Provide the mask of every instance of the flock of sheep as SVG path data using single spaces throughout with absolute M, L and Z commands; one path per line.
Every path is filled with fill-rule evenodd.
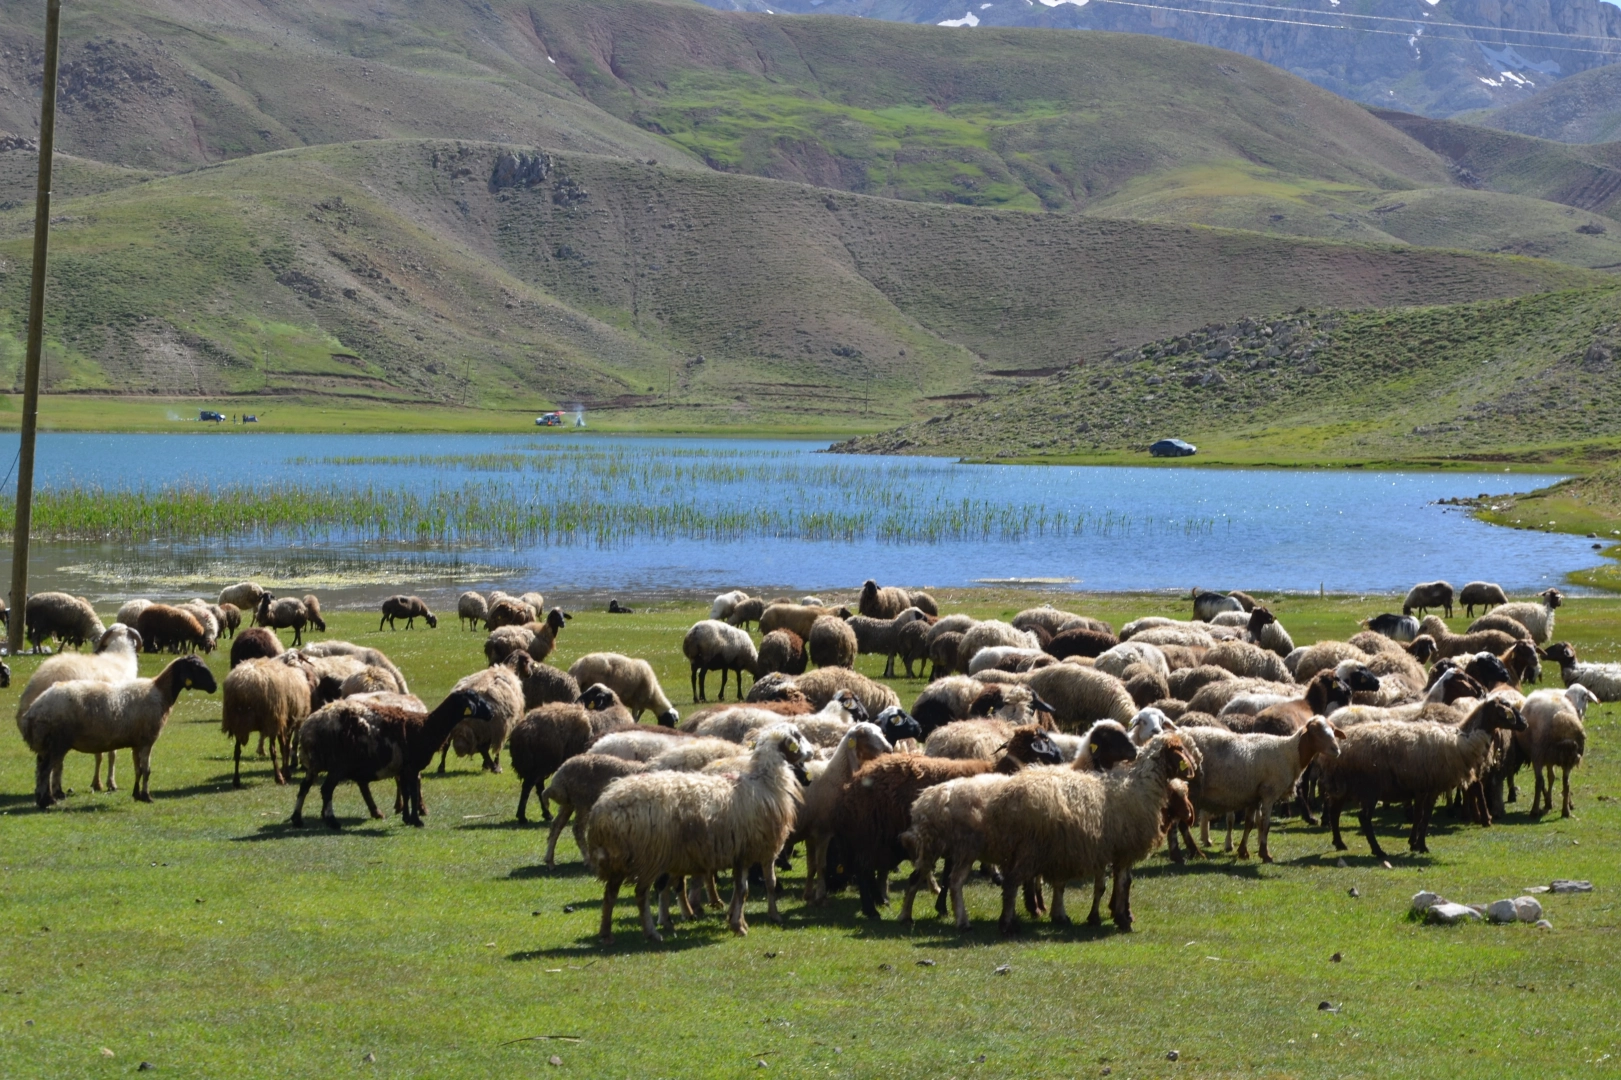
M 682 718 L 646 660 L 614 653 L 588 653 L 564 670 L 546 663 L 571 617 L 536 594 L 459 597 L 461 625 L 485 631 L 485 665 L 429 709 L 382 651 L 335 640 L 303 644 L 304 628 L 325 629 L 316 597 L 277 598 L 249 582 L 180 606 L 131 601 L 105 629 L 86 601 L 59 593 L 30 597 L 25 612 L 30 642 L 95 643 L 94 653 L 63 652 L 39 663 L 18 702 L 18 727 L 36 758 L 36 799 L 43 808 L 62 798 L 62 762 L 69 750 L 97 755 L 93 788 L 114 787 L 115 752 L 134 751 L 136 799 L 150 799 L 150 754 L 179 693 L 222 690 L 222 729 L 235 743 L 237 786 L 243 748 L 257 735 L 279 784 L 303 769 L 291 822 L 302 826 L 305 798 L 319 779 L 324 823 L 336 830 L 335 789 L 353 780 L 373 817 L 383 818 L 369 785 L 395 780 L 395 809 L 409 825 L 423 825 L 421 773 L 452 750 L 500 773 L 503 748 L 520 782 L 519 821 L 536 791 L 549 829 L 546 863 L 570 820 L 582 859 L 605 883 L 600 936 L 607 943 L 619 889 L 631 884 L 647 937 L 719 900 L 716 874 L 732 871 L 728 924 L 741 934 L 751 877 L 763 884 L 770 918 L 777 919 L 777 870 L 803 845 L 807 903 L 853 883 L 866 916 L 879 917 L 893 870 L 912 862 L 900 916 L 910 920 L 916 891 L 927 887 L 960 928 L 970 925 L 962 887 L 977 864 L 1001 880 L 1001 929 L 1016 930 L 1019 908 L 1066 923 L 1065 886 L 1091 881 L 1093 924 L 1111 879 L 1110 917 L 1129 930 L 1131 868 L 1164 843 L 1177 862 L 1208 847 L 1210 821 L 1244 825 L 1237 854 L 1248 858 L 1251 831 L 1268 861 L 1273 810 L 1291 806 L 1313 826 L 1318 812 L 1341 850 L 1340 814 L 1352 808 L 1374 856 L 1383 858 L 1372 815 L 1379 802 L 1407 807 L 1410 848 L 1424 852 L 1435 802 L 1446 798 L 1460 816 L 1487 826 L 1516 795 L 1515 774 L 1527 763 L 1535 775 L 1534 813 L 1551 811 L 1555 772 L 1562 772 L 1561 813 L 1571 813 L 1570 774 L 1584 756 L 1587 704 L 1621 699 L 1621 664 L 1588 664 L 1553 637 L 1560 592 L 1513 604 L 1493 584 L 1469 583 L 1458 601 L 1488 610 L 1460 634 L 1427 609 L 1452 610 L 1454 590 L 1442 581 L 1415 586 L 1401 614 L 1373 615 L 1352 638 L 1297 647 L 1269 609 L 1243 593 L 1193 592 L 1193 620 L 1147 617 L 1121 626 L 1047 606 L 1025 610 L 1007 623 L 942 613 L 931 595 L 865 582 L 854 612 L 819 602 L 722 594 L 683 640 L 695 710 Z M 907 712 L 893 689 L 853 669 L 862 654 L 930 679 Z M 386 599 L 380 625 L 439 621 L 418 597 Z M 213 650 L 222 634 L 230 638 L 231 667 L 221 686 L 194 652 Z M 181 653 L 154 679 L 135 677 L 140 649 Z M 1559 665 L 1567 689 L 1533 689 L 1545 660 Z M 293 648 L 284 648 L 274 629 L 293 629 Z

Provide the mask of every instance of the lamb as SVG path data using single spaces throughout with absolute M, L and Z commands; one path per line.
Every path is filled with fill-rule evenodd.
M 869 617 L 865 615 L 854 616 L 847 620 L 847 625 L 854 633 L 858 653 L 885 655 L 886 661 L 883 677 L 893 677 L 895 656 L 900 650 L 899 633 L 907 624 L 927 618 L 927 613 L 915 606 L 910 606 L 889 618 Z M 853 666 L 848 663 L 839 666 Z
M 1129 901 L 1131 867 L 1156 848 L 1163 837 L 1172 781 L 1195 776 L 1194 762 L 1180 734 L 1168 733 L 1151 740 L 1131 765 L 1103 774 L 1064 769 L 1026 769 L 995 790 L 984 810 L 985 857 L 1000 866 L 1003 876 L 1002 931 L 1009 934 L 1017 929 L 1015 904 L 1021 885 L 1039 876 L 1055 884 L 1050 918 L 1057 924 L 1068 923 L 1063 901 L 1065 884 L 1072 880 L 1095 880 L 1093 909 L 1088 923 L 1097 924 L 1103 874 L 1112 866 L 1115 884 L 1109 907 L 1117 929 L 1128 932 L 1133 924 Z
M 763 614 L 766 603 L 762 598 L 750 597 L 737 604 L 730 614 L 724 621 L 732 626 L 746 629 L 750 623 L 758 624 Z
M 277 636 L 270 630 L 258 627 L 246 629 L 233 640 L 230 655 L 231 668 L 248 659 L 279 656 L 285 650 Z
M 714 599 L 711 606 L 709 618 L 713 620 L 727 621 L 738 604 L 750 599 L 748 594 L 741 590 L 733 590 L 717 595 Z
M 1436 647 L 1435 655 L 1437 659 L 1485 651 L 1499 654 L 1511 647 L 1516 639 L 1503 631 L 1487 630 L 1454 635 L 1439 617 L 1431 615 L 1425 617 L 1421 623 L 1422 632 L 1434 640 Z
M 1191 593 L 1194 609 L 1195 618 L 1208 622 L 1217 614 L 1224 611 L 1236 611 L 1240 612 L 1245 610 L 1243 603 L 1235 597 L 1208 591 L 1195 587 Z
M 900 837 L 911 827 L 911 808 L 920 791 L 946 781 L 990 772 L 993 768 L 989 761 L 936 758 L 913 754 L 889 754 L 877 758 L 856 772 L 840 791 L 830 823 L 830 835 L 840 844 L 845 864 L 859 886 L 863 913 L 870 919 L 879 919 L 878 903 L 890 872 L 909 856 Z M 1026 762 L 1058 764 L 1060 752 L 1039 728 L 1026 728 L 998 767 L 1002 771 L 1013 771 Z
M 1539 690 L 1530 695 L 1521 710 L 1527 729 L 1514 735 L 1516 749 L 1532 765 L 1535 787 L 1531 815 L 1538 817 L 1552 809 L 1553 772 L 1556 766 L 1562 770 L 1561 817 L 1570 818 L 1573 807 L 1569 779 L 1571 770 L 1579 766 L 1585 751 L 1585 732 L 1582 715 L 1590 692 L 1578 685 L 1563 693 L 1555 690 Z M 1581 708 L 1569 697 L 1573 690 L 1577 695 Z
M 228 603 L 214 606 L 214 611 L 224 633 L 233 639 L 241 625 L 241 611 L 237 606 Z
M 132 599 L 121 605 L 115 617 L 115 622 L 134 628 L 140 612 L 154 603 L 147 599 Z
M 1560 665 L 1562 677 L 1566 686 L 1582 685 L 1592 692 L 1598 701 L 1605 702 L 1621 701 L 1621 662 L 1599 663 L 1579 661 L 1573 647 L 1567 643 L 1560 642 L 1549 646 L 1543 653 L 1544 658 Z
M 1526 603 L 1505 603 L 1491 609 L 1489 614 L 1504 616 L 1514 619 L 1526 627 L 1535 643 L 1541 645 L 1552 639 L 1555 621 L 1555 610 L 1563 604 L 1563 596 L 1557 588 L 1549 588 L 1539 594 L 1542 598 L 1542 604 Z
M 877 620 L 887 620 L 899 615 L 908 608 L 918 608 L 922 613 L 932 616 L 938 616 L 939 610 L 935 599 L 926 592 L 907 590 L 895 587 L 879 587 L 874 580 L 867 580 L 863 585 L 858 604 L 858 615 Z
M 262 658 L 245 661 L 231 668 L 223 683 L 221 730 L 234 740 L 233 788 L 242 788 L 240 772 L 242 749 L 252 735 L 257 734 L 268 743 L 273 776 L 276 784 L 283 785 L 291 768 L 291 742 L 301 724 L 321 702 L 311 702 L 316 683 L 312 668 L 305 664 L 289 665 L 276 658 Z
M 1251 612 L 1246 628 L 1249 640 L 1258 646 L 1276 654 L 1280 657 L 1287 657 L 1295 648 L 1292 638 L 1270 610 L 1263 606 L 1257 606 Z
M 503 662 L 513 669 L 522 684 L 525 712 L 552 702 L 572 703 L 579 699 L 581 691 L 577 682 L 563 670 L 541 663 L 534 662 L 527 653 L 518 652 Z
M 793 683 L 805 696 L 814 708 L 822 708 L 841 690 L 848 690 L 861 704 L 870 716 L 876 716 L 888 707 L 901 704 L 899 698 L 893 689 L 851 669 L 839 667 L 824 667 L 794 678 Z M 750 700 L 755 696 L 751 687 Z
M 797 729 L 786 723 L 761 732 L 746 772 L 735 777 L 698 773 L 647 773 L 625 777 L 608 788 L 590 811 L 586 839 L 597 874 L 605 883 L 600 935 L 603 944 L 612 944 L 612 909 L 625 878 L 633 880 L 644 933 L 650 940 L 661 941 L 648 905 L 648 889 L 665 877 L 707 876 L 730 866 L 734 876 L 734 890 L 728 917 L 730 928 L 740 936 L 748 933 L 744 913 L 749 867 L 757 863 L 763 868 L 770 920 L 778 921 L 774 862 L 792 827 L 801 796 L 791 768 L 805 759 L 807 746 Z M 661 894 L 660 921 L 669 926 L 667 890 Z
M 194 599 L 175 606 L 180 610 L 187 612 L 195 618 L 202 629 L 202 639 L 192 644 L 194 648 L 205 653 L 210 653 L 216 648 L 222 625 L 219 619 L 215 614 L 212 606 L 199 599 Z
M 266 592 L 264 588 L 253 582 L 242 582 L 220 590 L 218 604 L 231 604 L 243 611 L 252 611 L 257 609 Z
M 806 844 L 806 878 L 804 898 L 807 902 L 819 902 L 825 898 L 825 882 L 822 876 L 825 869 L 833 813 L 838 797 L 844 786 L 862 765 L 893 750 L 892 744 L 873 723 L 855 723 L 840 741 L 824 769 L 806 787 L 793 834 Z
M 1454 591 L 1451 585 L 1444 581 L 1418 583 L 1410 589 L 1403 603 L 1403 615 L 1412 615 L 1415 611 L 1425 615 L 1430 607 L 1442 607 L 1447 618 L 1453 617 Z
M 1502 700 L 1489 698 L 1477 704 L 1458 728 L 1430 722 L 1369 722 L 1348 729 L 1338 758 L 1324 763 L 1322 786 L 1335 849 L 1346 850 L 1339 828 L 1340 809 L 1348 803 L 1360 806 L 1360 824 L 1375 858 L 1386 859 L 1373 828 L 1373 811 L 1377 802 L 1413 802 L 1413 823 L 1408 842 L 1414 852 L 1427 853 L 1427 830 L 1436 797 L 1468 784 L 1482 772 L 1497 730 L 1524 731 L 1527 727 L 1518 710 Z
M 1290 734 L 1238 734 L 1215 728 L 1183 728 L 1180 734 L 1198 750 L 1199 772 L 1189 783 L 1189 795 L 1196 810 L 1207 819 L 1213 815 L 1244 814 L 1245 827 L 1237 852 L 1240 859 L 1248 859 L 1248 840 L 1251 829 L 1258 826 L 1260 858 L 1267 863 L 1273 861 L 1268 847 L 1272 804 L 1291 796 L 1302 773 L 1320 756 L 1331 762 L 1340 755 L 1340 733 L 1322 716 L 1313 716 Z M 1200 850 L 1185 833 L 1189 848 L 1197 855 Z
M 1385 613 L 1363 620 L 1360 625 L 1369 630 L 1398 642 L 1412 641 L 1419 633 L 1419 621 L 1409 614 L 1399 615 Z
M 483 769 L 499 774 L 502 770 L 500 762 L 501 749 L 514 726 L 525 713 L 524 686 L 513 668 L 503 664 L 485 668 L 461 679 L 453 686 L 452 691 L 476 694 L 486 706 L 479 715 L 454 726 L 441 750 L 438 772 L 441 776 L 446 772 L 448 752 L 453 748 L 459 757 L 469 756 L 476 751 L 482 756 Z
M 419 775 L 456 726 L 468 720 L 488 719 L 490 708 L 481 696 L 468 690 L 454 690 L 428 715 L 377 703 L 361 697 L 338 700 L 309 715 L 300 730 L 299 742 L 306 773 L 300 787 L 290 823 L 302 828 L 304 802 L 315 779 L 323 774 L 321 819 L 335 832 L 341 826 L 332 809 L 332 798 L 337 786 L 347 780 L 355 781 L 373 819 L 382 818 L 368 787 L 374 781 L 395 777 L 404 823 L 421 828 L 424 809 Z
M 43 592 L 27 597 L 24 610 L 25 632 L 34 652 L 38 653 L 46 638 L 54 637 L 64 646 L 78 648 L 89 642 L 98 642 L 106 630 L 88 601 L 62 592 Z
M 379 633 L 386 622 L 391 630 L 395 628 L 395 619 L 405 618 L 407 630 L 413 629 L 415 618 L 422 617 L 430 628 L 437 628 L 437 619 L 424 601 L 413 595 L 398 594 L 387 598 L 382 603 L 382 615 L 379 625 Z
M 292 628 L 294 632 L 293 643 L 294 647 L 301 645 L 303 629 L 312 622 L 309 610 L 302 600 L 289 597 L 277 599 L 267 592 L 262 598 L 255 615 L 257 625 L 274 629 Z
M 998 646 L 1008 646 L 1027 649 L 1039 649 L 1041 643 L 1034 633 L 1016 629 L 1009 624 L 993 620 L 976 622 L 964 632 L 959 648 L 955 666 L 958 670 L 967 671 L 974 655 L 983 648 Z
M 140 633 L 145 651 L 152 654 L 161 651 L 176 652 L 201 648 L 206 642 L 206 633 L 204 627 L 191 612 L 170 605 L 154 604 L 143 610 L 137 618 L 136 629 Z
M 583 858 L 588 858 L 589 851 L 585 838 L 585 824 L 590 811 L 609 785 L 623 777 L 647 771 L 647 763 L 588 752 L 571 757 L 559 766 L 540 796 L 543 807 L 552 802 L 557 803 L 558 811 L 552 818 L 544 861 L 547 868 L 554 865 L 556 843 L 565 825 L 572 819 L 575 843 Z M 525 820 L 520 811 L 520 821 Z
M 1491 607 L 1507 604 L 1508 600 L 1502 588 L 1498 584 L 1481 581 L 1471 581 L 1461 588 L 1457 600 L 1466 607 L 1466 617 L 1473 618 L 1475 606 L 1481 607 L 1483 611 Z
M 664 693 L 651 666 L 647 661 L 609 652 L 597 652 L 580 657 L 567 671 L 582 687 L 600 683 L 611 689 L 638 720 L 643 712 L 651 709 L 660 725 L 673 728 L 679 721 L 679 714 Z
M 1205 654 L 1204 663 L 1225 668 L 1241 678 L 1259 678 L 1280 683 L 1295 681 L 1281 656 L 1255 645 L 1237 641 L 1221 642 Z
M 194 688 L 212 694 L 218 687 L 205 662 L 191 655 L 172 661 L 157 677 L 112 683 L 90 680 L 74 680 L 53 684 L 37 697 L 17 722 L 26 743 L 36 755 L 36 803 L 43 810 L 64 798 L 61 782 L 62 762 L 69 750 L 99 754 L 126 748 L 132 749 L 136 773 L 133 794 L 137 801 L 150 802 L 150 754 L 181 691 Z
M 530 605 L 520 600 L 504 596 L 489 602 L 483 625 L 488 632 L 504 626 L 520 626 L 538 619 L 538 614 Z
M 321 613 L 318 597 L 313 594 L 306 594 L 301 598 L 308 618 L 308 625 L 314 630 L 320 632 L 326 632 L 327 628 Z
M 847 608 L 830 608 L 818 605 L 808 605 L 776 602 L 767 606 L 760 617 L 759 628 L 763 635 L 784 627 L 808 642 L 811 629 L 817 619 L 829 615 L 843 619 L 852 614 Z
M 342 679 L 338 687 L 337 697 L 350 697 L 362 694 L 385 693 L 399 695 L 398 685 L 391 673 L 381 668 L 366 666 Z M 312 665 L 316 662 L 311 661 L 306 658 L 304 663 Z
M 792 676 L 803 674 L 806 668 L 807 658 L 804 641 L 790 630 L 780 629 L 764 636 L 757 650 L 757 668 L 760 675 L 780 673 Z
M 605 688 L 593 686 L 584 691 L 580 703 L 551 703 L 529 711 L 510 733 L 508 743 L 511 763 L 522 784 L 517 813 L 518 822 L 527 824 L 526 807 L 531 793 L 568 760 L 587 751 L 592 742 L 603 734 L 627 726 L 621 707 L 613 709 L 618 700 Z M 541 801 L 542 820 L 552 820 L 545 797 Z
M 489 610 L 489 604 L 482 595 L 474 591 L 465 591 L 458 596 L 457 609 L 459 621 L 470 631 L 476 631 L 487 618 Z
M 339 640 L 331 640 L 313 644 L 302 649 L 303 654 L 308 657 L 319 658 L 345 656 L 358 660 L 362 665 L 382 668 L 390 672 L 396 680 L 400 693 L 410 693 L 409 688 L 403 675 L 391 659 L 379 650 Z
M 138 632 L 128 625 L 116 623 L 99 638 L 94 653 L 88 656 L 61 654 L 48 658 L 41 662 L 25 686 L 18 700 L 16 712 L 19 724 L 24 713 L 47 688 L 61 682 L 83 680 L 122 683 L 138 678 L 138 656 L 142 643 Z M 115 753 L 108 753 L 107 791 L 117 790 L 114 778 Z M 91 790 L 103 791 L 100 777 L 101 755 L 97 752 Z
M 805 641 L 810 662 L 820 667 L 852 668 L 858 655 L 859 643 L 855 631 L 844 620 L 831 616 L 822 616 L 812 624 L 809 637 Z

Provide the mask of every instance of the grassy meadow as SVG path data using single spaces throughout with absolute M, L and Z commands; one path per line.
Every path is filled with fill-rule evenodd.
M 756 898 L 748 938 L 732 938 L 717 915 L 685 925 L 662 947 L 641 944 L 628 894 L 621 903 L 614 950 L 594 943 L 600 892 L 565 833 L 556 870 L 541 867 L 545 830 L 515 824 L 516 776 L 480 774 L 472 757 L 426 778 L 427 828 L 368 821 L 352 785 L 336 797 L 344 833 L 287 825 L 295 789 L 274 786 L 266 762 L 250 761 L 244 791 L 230 789 L 230 745 L 218 729 L 219 696 L 184 694 L 153 754 L 154 805 L 132 802 L 129 754 L 121 753 L 119 793 L 89 793 L 90 759 L 71 754 L 65 780 L 77 792 L 51 813 L 32 807 L 32 759 L 16 736 L 0 742 L 0 1059 L 8 1075 L 114 1076 L 151 1062 L 162 1076 L 489 1076 L 547 1072 L 597 1077 L 732 1076 L 761 1071 L 799 1076 L 1392 1076 L 1610 1075 L 1621 1066 L 1616 997 L 1621 985 L 1621 903 L 1613 870 L 1621 860 L 1621 709 L 1609 704 L 1589 713 L 1589 756 L 1575 775 L 1576 818 L 1528 820 L 1529 785 L 1504 821 L 1486 831 L 1438 815 L 1430 856 L 1398 855 L 1382 870 L 1355 837 L 1341 867 L 1325 833 L 1284 822 L 1274 835 L 1274 866 L 1221 857 L 1181 870 L 1157 855 L 1138 869 L 1135 934 L 1035 926 L 1010 941 L 995 932 L 995 890 L 980 882 L 969 889 L 975 928 L 962 938 L 926 911 L 914 929 L 863 921 L 852 893 L 812 911 L 797 899 L 802 863 L 787 875 L 786 927 L 770 926 Z M 680 636 L 706 610 L 695 602 L 642 606 L 630 617 L 581 610 L 560 639 L 559 663 L 606 648 L 648 657 L 678 707 L 690 709 Z M 385 648 L 430 703 L 482 662 L 482 635 L 454 628 L 379 633 L 367 612 L 333 612 L 330 635 Z M 1593 894 L 1542 898 L 1553 926 L 1427 928 L 1406 921 L 1408 898 L 1422 887 L 1473 903 L 1511 896 L 1558 876 L 1593 879 Z M 1180 598 L 942 590 L 943 607 L 1002 618 L 1043 599 L 1115 621 L 1150 613 L 1186 614 Z M 1278 597 L 1272 602 L 1298 642 L 1346 636 L 1393 597 Z M 1580 598 L 1560 610 L 1559 633 L 1593 659 L 1621 658 L 1621 600 Z M 0 706 L 9 712 L 36 661 L 22 656 Z M 1399 814 L 1381 817 L 1393 853 Z M 923 683 L 895 682 L 908 705 Z

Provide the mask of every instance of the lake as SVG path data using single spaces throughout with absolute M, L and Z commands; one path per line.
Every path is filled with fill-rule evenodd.
M 964 465 L 945 459 L 825 455 L 822 442 L 620 437 L 564 432 L 529 435 L 285 435 L 228 432 L 197 434 L 43 434 L 38 450 L 36 536 L 48 517 L 65 539 L 36 543 L 31 591 L 57 587 L 96 598 L 206 594 L 242 577 L 320 592 L 341 607 L 405 588 L 440 603 L 460 587 L 534 588 L 561 599 L 705 594 L 733 587 L 801 592 L 855 588 L 865 578 L 917 586 L 967 586 L 994 581 L 1040 581 L 1086 591 L 1229 589 L 1362 592 L 1403 590 L 1419 579 L 1496 580 L 1512 593 L 1530 594 L 1600 560 L 1583 537 L 1490 527 L 1436 500 L 1539 487 L 1558 478 L 1519 474 Z M 0 439 L 0 460 L 11 462 L 17 437 Z

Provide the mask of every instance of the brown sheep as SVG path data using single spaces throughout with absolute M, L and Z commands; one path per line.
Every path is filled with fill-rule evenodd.
M 818 667 L 853 667 L 857 657 L 858 644 L 855 632 L 844 620 L 829 616 L 823 616 L 815 621 L 806 640 L 807 651 L 811 662 Z
M 413 629 L 414 619 L 422 617 L 430 628 L 437 628 L 437 618 L 419 597 L 400 594 L 386 598 L 381 605 L 382 617 L 379 624 L 379 631 L 387 624 L 391 630 L 395 628 L 395 619 L 406 618 L 406 629 Z
M 521 626 L 534 620 L 536 614 L 528 604 L 510 597 L 504 597 L 491 604 L 485 618 L 485 630 L 490 631 L 503 626 Z
M 1484 630 L 1473 633 L 1453 634 L 1439 617 L 1430 614 L 1421 621 L 1421 632 L 1433 639 L 1436 647 L 1435 658 L 1439 659 L 1484 651 L 1499 655 L 1507 651 L 1518 639 L 1504 632 L 1495 630 Z
M 580 703 L 552 703 L 529 711 L 506 738 L 510 763 L 522 782 L 517 814 L 518 820 L 527 823 L 526 806 L 533 789 L 557 771 L 563 762 L 586 751 L 593 741 L 602 734 L 628 726 L 621 710 L 599 711 L 591 706 L 603 703 L 591 694 L 594 687 L 584 694 Z M 542 798 L 542 821 L 551 821 L 551 814 L 547 802 Z
M 790 630 L 780 629 L 764 636 L 758 648 L 758 662 L 759 672 L 761 676 L 775 672 L 793 676 L 802 674 L 806 669 L 807 658 L 804 640 Z
M 206 639 L 205 630 L 199 621 L 190 613 L 168 605 L 155 604 L 145 608 L 137 618 L 136 628 L 144 644 L 144 651 L 149 653 L 193 651 L 204 647 Z
M 916 607 L 931 616 L 938 616 L 939 612 L 937 602 L 926 592 L 908 590 L 896 587 L 879 587 L 875 581 L 868 579 L 863 585 L 858 605 L 858 613 L 869 618 L 886 619 L 893 618 L 909 607 Z
M 277 636 L 270 630 L 260 627 L 253 627 L 241 632 L 233 641 L 230 653 L 230 664 L 233 668 L 245 660 L 279 656 L 285 650 Z

